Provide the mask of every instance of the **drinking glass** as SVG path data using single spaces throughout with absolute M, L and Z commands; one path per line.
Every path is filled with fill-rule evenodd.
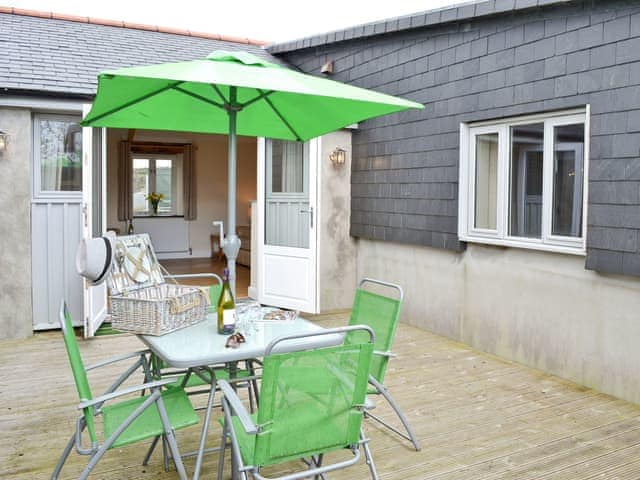
M 260 314 L 260 304 L 253 300 L 247 300 L 238 303 L 236 307 L 237 311 L 237 329 L 246 336 L 250 336 L 257 331 L 256 321 Z

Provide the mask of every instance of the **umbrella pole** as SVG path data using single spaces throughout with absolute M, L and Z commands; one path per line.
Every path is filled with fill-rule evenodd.
M 223 250 L 227 259 L 227 267 L 229 271 L 229 278 L 230 286 L 235 299 L 236 297 L 236 259 L 240 250 L 241 242 L 236 233 L 236 193 L 237 171 L 237 144 L 236 127 L 237 111 L 235 107 L 236 103 L 236 87 L 230 87 L 230 94 L 229 107 L 227 110 L 229 121 L 228 150 L 228 191 L 227 208 L 228 212 L 227 235 L 224 241 Z

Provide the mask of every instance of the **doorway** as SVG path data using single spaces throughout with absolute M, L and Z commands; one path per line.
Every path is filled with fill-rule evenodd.
M 82 281 L 75 271 L 75 249 L 81 237 L 82 201 L 82 130 L 79 125 L 81 115 L 35 114 L 33 118 L 33 146 L 31 200 L 32 303 L 33 330 L 57 328 L 60 299 L 65 298 L 74 321 L 82 326 L 83 310 L 83 298 Z

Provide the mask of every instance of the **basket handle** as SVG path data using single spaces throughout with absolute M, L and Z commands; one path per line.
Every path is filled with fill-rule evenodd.
M 189 310 L 193 308 L 198 307 L 205 301 L 206 303 L 206 298 L 204 293 L 199 289 L 198 295 L 195 299 L 182 305 L 178 302 L 176 297 L 171 297 L 169 300 L 169 312 L 172 314 L 179 314 Z

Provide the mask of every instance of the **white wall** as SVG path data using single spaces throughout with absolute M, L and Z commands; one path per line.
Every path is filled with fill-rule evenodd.
M 483 350 L 542 370 L 633 402 L 640 402 L 640 350 L 637 345 L 640 337 L 640 279 L 604 275 L 584 270 L 584 257 L 469 244 L 467 250 L 460 254 L 437 249 L 363 240 L 358 240 L 358 278 L 366 275 L 399 282 L 407 292 L 401 320 Z
M 137 131 L 133 141 L 153 141 L 171 143 L 192 143 L 195 150 L 197 185 L 197 219 L 188 223 L 190 243 L 193 257 L 206 257 L 210 255 L 210 234 L 213 230 L 211 222 L 215 220 L 224 220 L 226 230 L 227 212 L 227 137 L 222 135 L 210 135 L 169 132 L 159 132 Z M 238 136 L 237 225 L 246 225 L 250 224 L 249 211 L 250 200 L 255 199 L 257 178 L 256 159 L 256 139 Z M 126 224 L 117 220 L 117 189 L 118 143 L 127 138 L 128 130 L 110 129 L 108 136 L 107 159 L 107 226 L 120 228 L 121 233 L 126 233 Z

